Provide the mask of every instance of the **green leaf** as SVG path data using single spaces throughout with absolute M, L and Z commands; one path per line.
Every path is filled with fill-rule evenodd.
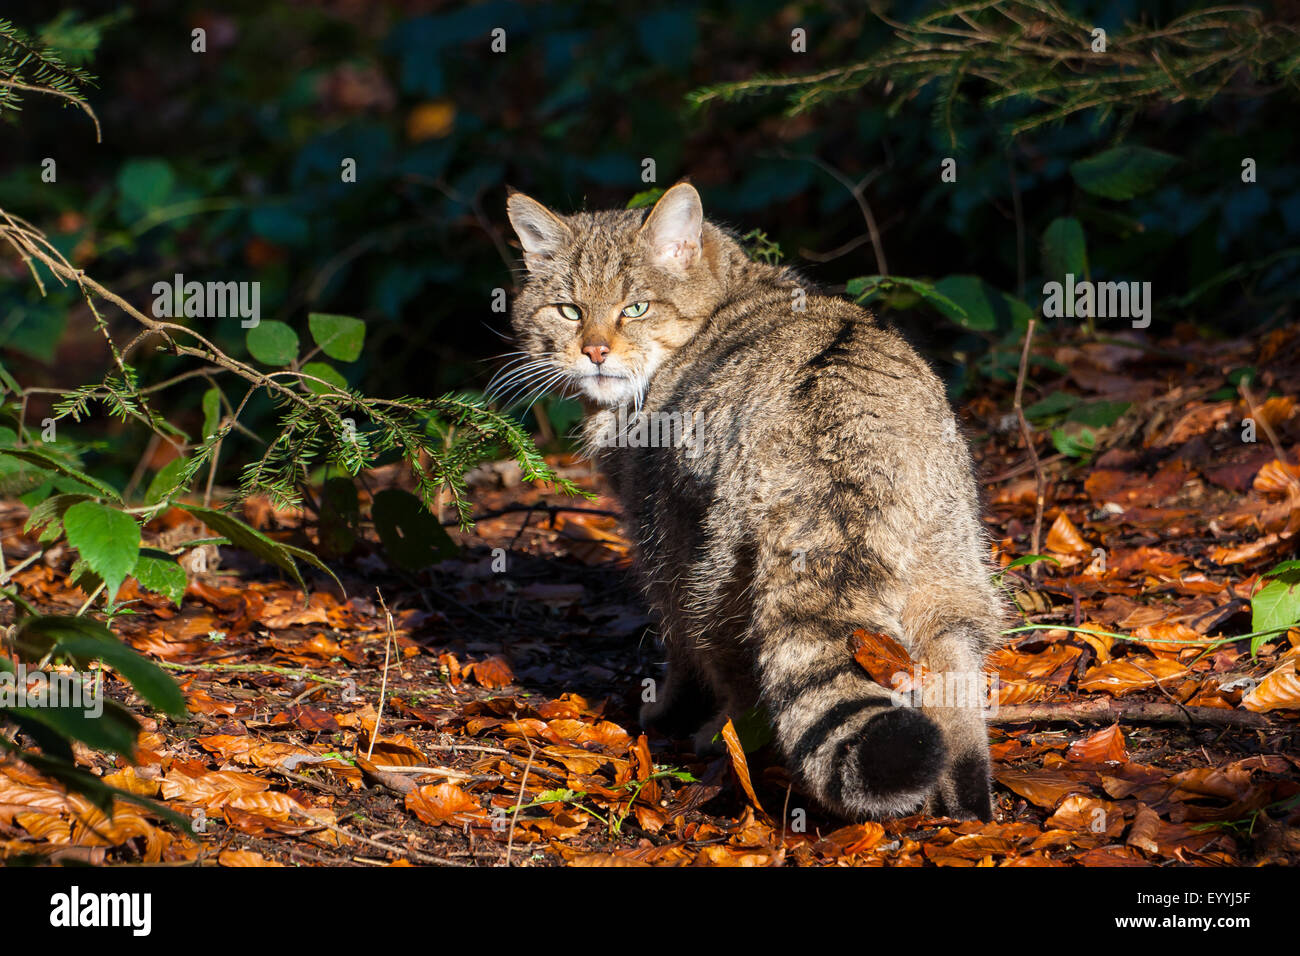
M 185 571 L 174 558 L 164 551 L 150 548 L 142 549 L 132 573 L 142 588 L 163 595 L 179 608 L 188 582 Z
M 936 290 L 934 285 L 923 280 L 895 276 L 891 277 L 875 275 L 851 279 L 846 286 L 846 293 L 860 303 L 864 303 L 877 293 L 900 287 L 911 291 L 937 308 L 944 314 L 957 321 L 962 322 L 968 318 L 963 308 L 951 299 Z
M 315 381 L 303 380 L 302 384 L 310 391 L 316 394 L 331 394 L 336 390 L 347 392 L 347 382 L 339 372 L 326 362 L 307 362 L 301 369 L 303 373 L 323 380 L 333 385 L 333 390 L 328 386 Z
M 663 194 L 665 190 L 661 188 L 653 188 L 634 194 L 628 202 L 625 208 L 630 209 L 635 209 L 642 208 L 654 205 Z
M 234 546 L 246 550 L 287 572 L 302 589 L 306 591 L 306 585 L 288 547 L 272 540 L 240 520 L 228 514 L 194 504 L 178 504 L 179 507 L 195 515 L 213 531 L 228 538 Z
M 346 596 L 346 590 L 339 579 L 329 566 L 319 557 L 308 550 L 284 543 L 278 545 L 291 555 L 310 564 L 330 576 Z
M 73 505 L 64 513 L 63 522 L 68 543 L 78 551 L 91 569 L 105 582 L 110 600 L 115 597 L 123 581 L 137 562 L 140 544 L 140 528 L 133 517 L 121 511 L 88 499 Z
M 1139 146 L 1120 146 L 1105 151 L 1097 155 L 1071 164 L 1070 171 L 1077 184 L 1087 192 L 1106 198 L 1120 200 L 1131 199 L 1156 187 L 1165 173 L 1180 161 L 1177 157 L 1163 152 Z
M 1036 420 L 1046 419 L 1071 409 L 1077 405 L 1079 401 L 1078 397 L 1070 393 L 1059 391 L 1050 394 L 1023 409 L 1027 419 Z
M 62 530 L 62 520 L 67 510 L 77 503 L 88 500 L 90 496 L 82 494 L 65 494 L 50 497 L 33 507 L 24 528 L 24 533 L 39 532 L 38 542 L 47 543 L 56 539 Z
M 993 575 L 994 583 L 1000 585 L 1003 579 L 1008 572 L 1016 568 L 1030 565 L 1044 561 L 1049 561 L 1059 566 L 1061 562 L 1052 556 L 1040 554 L 1028 554 L 1013 560 Z
M 1300 561 L 1290 561 L 1282 564 L 1261 575 L 1262 586 L 1251 597 L 1252 612 L 1252 631 L 1261 631 L 1292 626 L 1300 621 Z
M 966 328 L 976 331 L 989 331 L 995 329 L 997 324 L 993 305 L 984 282 L 977 277 L 966 275 L 952 275 L 935 282 L 935 290 L 957 305 L 959 312 L 941 309 L 951 319 Z
M 142 215 L 163 204 L 170 196 L 175 183 L 175 176 L 168 162 L 157 159 L 131 159 L 124 164 L 118 175 L 117 184 L 122 199 L 126 218 Z
M 1068 430 L 1060 428 L 1053 429 L 1051 435 L 1053 443 L 1058 452 L 1067 456 L 1083 459 L 1089 458 L 1095 450 L 1096 444 L 1096 435 L 1092 430 L 1086 427 Z
M 1042 242 L 1042 263 L 1043 273 L 1049 281 L 1064 281 L 1065 275 L 1072 274 L 1081 279 L 1087 274 L 1088 264 L 1084 231 L 1080 221 L 1071 217 L 1062 217 L 1053 220 L 1044 232 Z
M 374 496 L 371 507 L 371 516 L 382 543 L 390 557 L 400 566 L 409 570 L 418 570 L 456 552 L 456 545 L 438 522 L 414 495 L 399 489 L 385 489 Z
M 356 541 L 356 527 L 360 518 L 360 509 L 356 487 L 351 478 L 333 477 L 324 481 L 321 490 L 321 503 L 319 535 L 322 545 L 332 554 L 343 554 L 351 550 Z
M 217 431 L 221 418 L 221 393 L 217 387 L 213 386 L 204 393 L 201 403 L 203 414 L 203 422 L 201 438 L 206 441 L 209 437 Z
M 183 471 L 191 460 L 187 457 L 178 457 L 159 469 L 150 482 L 145 495 L 145 504 L 151 506 L 171 498 L 174 493 L 185 490 L 179 483 Z
M 339 361 L 349 362 L 354 361 L 360 356 L 365 336 L 365 323 L 361 320 L 348 316 L 322 313 L 310 313 L 308 317 L 309 329 L 314 341 L 326 355 Z
M 286 366 L 293 362 L 299 351 L 299 339 L 297 333 L 285 323 L 271 320 L 263 320 L 256 326 L 247 331 L 246 342 L 249 353 L 258 361 L 270 366 Z
M 103 497 L 120 502 L 120 494 L 110 486 L 80 471 L 61 459 L 45 451 L 34 448 L 17 449 L 13 448 L 0 448 L 0 459 L 7 457 L 16 458 L 34 465 L 51 470 L 85 484 L 91 490 Z
M 1108 427 L 1118 421 L 1132 404 L 1128 402 L 1116 401 L 1097 401 L 1078 405 L 1070 412 L 1066 419 L 1069 422 L 1075 422 L 1094 428 Z
M 0 364 L 0 383 L 9 391 L 16 395 L 22 392 L 22 388 L 7 370 L 1 362 Z

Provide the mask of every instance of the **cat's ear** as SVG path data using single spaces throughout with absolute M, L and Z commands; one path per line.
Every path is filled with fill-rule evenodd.
M 684 273 L 698 260 L 701 251 L 703 215 L 700 195 L 688 182 L 679 182 L 668 190 L 658 201 L 641 227 L 641 232 L 650 244 L 652 258 L 657 265 L 675 272 Z
M 507 211 L 509 219 L 522 245 L 526 265 L 531 269 L 552 260 L 556 254 L 573 240 L 573 235 L 567 224 L 545 206 L 521 192 L 511 191 L 507 201 Z

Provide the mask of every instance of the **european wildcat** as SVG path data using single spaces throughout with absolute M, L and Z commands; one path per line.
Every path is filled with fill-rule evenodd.
M 520 192 L 509 195 L 507 212 L 523 248 L 528 277 L 512 308 L 526 376 L 579 391 L 588 413 L 583 434 L 630 516 L 645 593 L 660 619 L 669 672 L 656 702 L 643 708 L 642 723 L 669 733 L 696 730 L 697 750 L 708 749 L 725 720 L 763 704 L 790 768 L 821 804 L 852 819 L 906 813 L 925 805 L 955 815 L 991 818 L 988 749 L 981 699 L 927 701 L 919 708 L 899 706 L 853 659 L 851 635 L 857 627 L 889 634 L 936 673 L 975 679 L 998 636 L 1004 612 L 991 580 L 970 458 L 938 378 L 899 336 L 874 324 L 871 314 L 846 301 L 805 290 L 791 271 L 751 261 L 729 235 L 703 218 L 700 196 L 690 184 L 678 183 L 652 209 L 558 215 Z M 657 442 L 629 433 L 645 422 L 693 422 L 695 432 L 660 428 Z

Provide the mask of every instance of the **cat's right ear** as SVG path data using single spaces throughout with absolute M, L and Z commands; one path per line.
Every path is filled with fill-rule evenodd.
M 573 241 L 573 235 L 567 224 L 545 206 L 521 192 L 511 191 L 507 200 L 507 211 L 509 219 L 519 239 L 524 252 L 525 264 L 532 270 L 553 260 L 560 250 Z

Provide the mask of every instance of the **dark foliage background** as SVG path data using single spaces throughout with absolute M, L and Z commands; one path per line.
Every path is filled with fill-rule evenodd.
M 484 385 L 506 321 L 490 308 L 494 288 L 510 288 L 510 237 L 503 212 L 506 183 L 561 208 L 621 206 L 642 189 L 642 159 L 654 158 L 660 188 L 688 175 L 703 193 L 709 214 L 743 233 L 758 227 L 811 277 L 833 287 L 878 270 L 859 207 L 827 166 L 853 181 L 874 173 L 867 191 L 893 275 L 921 277 L 971 275 L 1036 307 L 1041 296 L 1040 239 L 1053 218 L 1075 216 L 1086 226 L 1092 277 L 1151 281 L 1157 298 L 1153 334 L 1190 322 L 1215 335 L 1282 322 L 1297 291 L 1300 193 L 1292 95 L 1261 95 L 1244 70 L 1208 107 L 1178 103 L 1104 118 L 1091 111 L 1011 140 L 1006 123 L 1033 108 L 1016 100 L 995 111 L 978 105 L 979 81 L 950 104 L 936 84 L 911 92 L 876 84 L 793 117 L 773 95 L 689 108 L 691 90 L 762 73 L 797 74 L 869 58 L 893 37 L 893 28 L 857 3 L 642 3 L 633 10 L 615 3 L 245 2 L 138 2 L 130 4 L 6 5 L 8 16 L 99 76 L 90 98 L 105 129 L 101 144 L 87 119 L 47 96 L 26 99 L 20 127 L 0 127 L 0 204 L 41 225 L 76 264 L 138 305 L 149 303 L 151 284 L 179 272 L 191 280 L 260 280 L 263 316 L 302 327 L 310 310 L 354 314 L 368 321 L 366 353 L 344 371 L 352 385 L 377 394 L 429 394 Z M 0 358 L 28 384 L 70 385 L 100 377 L 110 356 L 74 291 L 41 297 L 20 264 L 7 259 L 0 288 Z M 927 349 L 957 391 L 1014 367 L 1017 328 L 961 328 L 935 311 L 907 310 L 895 319 Z M 1159 187 L 1123 204 L 1086 194 L 1071 179 L 1069 165 L 1121 142 L 1162 150 L 1181 160 Z M 1077 16 L 1118 33 L 1127 21 L 1161 24 L 1186 11 L 1184 3 L 1071 3 Z M 237 320 L 207 330 L 232 356 L 246 355 Z M 199 419 L 200 382 L 187 397 L 173 392 L 176 420 Z M 143 446 L 143 434 L 110 451 L 125 474 Z M 903 2 L 880 7 L 893 20 L 915 19 L 933 5 Z M 959 183 L 941 183 L 938 164 L 949 155 L 959 162 Z M 1255 157 L 1261 171 L 1255 185 L 1239 180 L 1241 157 Z M 340 182 L 342 157 L 357 159 L 358 182 Z M 206 28 L 208 52 L 190 52 L 190 30 Z M 807 29 L 808 53 L 791 52 L 790 30 Z M 41 161 L 58 160 L 58 183 L 40 182 Z M 1268 17 L 1293 18 L 1294 4 L 1260 7 Z M 490 52 L 490 32 L 506 29 L 507 52 Z M 1012 174 L 1026 227 L 1018 245 Z

